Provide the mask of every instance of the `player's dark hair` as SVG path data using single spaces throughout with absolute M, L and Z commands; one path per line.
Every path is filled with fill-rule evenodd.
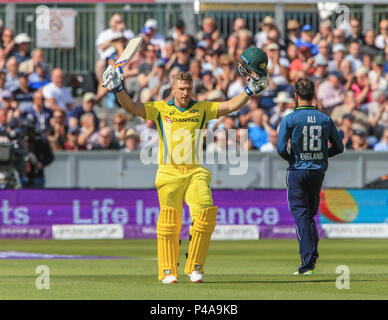
M 296 81 L 295 86 L 295 92 L 300 98 L 301 99 L 307 101 L 312 101 L 314 97 L 315 89 L 315 87 L 314 82 L 306 78 L 303 78 Z

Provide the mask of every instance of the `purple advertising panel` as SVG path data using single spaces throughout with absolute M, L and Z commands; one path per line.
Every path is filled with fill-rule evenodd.
M 156 190 L 6 190 L 2 190 L 0 200 L 0 238 L 52 238 L 52 225 L 106 225 L 113 224 L 123 226 L 124 238 L 156 238 L 156 225 L 159 212 L 159 205 Z M 257 226 L 261 237 L 295 237 L 294 220 L 288 209 L 286 190 L 213 190 L 214 205 L 218 206 L 217 225 L 250 225 Z M 181 237 L 186 239 L 191 222 L 189 210 L 185 205 L 183 212 L 183 224 Z

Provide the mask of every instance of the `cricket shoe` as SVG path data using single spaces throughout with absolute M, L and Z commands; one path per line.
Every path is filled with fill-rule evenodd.
M 162 283 L 165 284 L 177 283 L 178 281 L 178 280 L 175 276 L 171 275 L 169 275 L 165 276 L 162 280 Z
M 310 270 L 306 271 L 302 273 L 301 273 L 298 271 L 294 272 L 293 275 L 312 275 L 314 274 L 314 270 Z
M 191 282 L 196 283 L 202 283 L 203 281 L 203 273 L 199 271 L 196 270 L 194 271 L 190 274 L 189 274 Z

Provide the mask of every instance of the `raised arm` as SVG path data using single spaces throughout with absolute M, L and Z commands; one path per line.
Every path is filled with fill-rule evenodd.
M 117 92 L 116 95 L 121 106 L 129 113 L 131 113 L 139 116 L 145 119 L 146 117 L 146 110 L 144 104 L 140 102 L 136 103 L 129 97 L 125 90 L 120 90 L 122 91 Z

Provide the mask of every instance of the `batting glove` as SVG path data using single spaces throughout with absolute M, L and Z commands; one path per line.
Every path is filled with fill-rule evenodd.
M 255 80 L 251 78 L 248 82 L 247 86 L 244 89 L 245 93 L 249 96 L 256 95 L 260 94 L 266 90 L 268 86 L 268 77 L 264 77 L 266 78 L 262 78 L 259 80 Z
M 104 71 L 103 76 L 103 87 L 107 87 L 108 89 L 112 91 L 119 92 L 123 90 L 123 87 L 122 82 L 124 78 L 123 72 L 121 67 L 115 68 L 111 65 Z

